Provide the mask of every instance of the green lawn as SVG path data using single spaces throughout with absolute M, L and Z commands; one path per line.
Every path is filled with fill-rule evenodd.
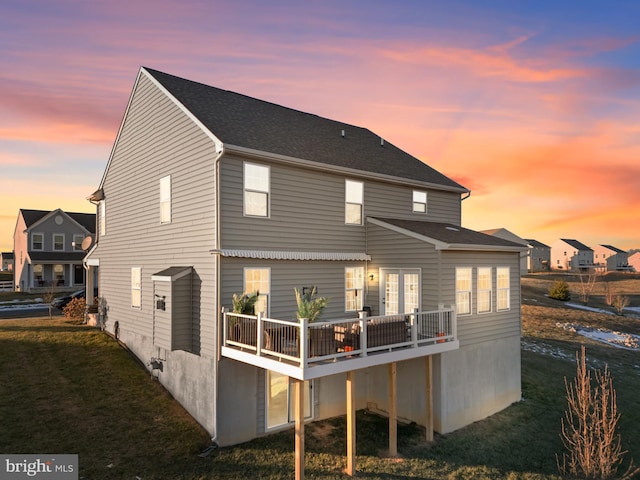
M 199 455 L 209 444 L 208 435 L 115 340 L 100 331 L 57 316 L 53 319 L 0 320 L 0 453 L 78 453 L 80 462 L 80 478 L 93 479 L 243 479 L 247 478 L 280 479 L 293 478 L 293 431 L 270 435 L 236 447 L 217 449 L 203 459 Z M 528 479 L 557 478 L 555 454 L 561 452 L 560 422 L 565 406 L 563 377 L 575 375 L 575 361 L 526 350 L 522 352 L 523 394 L 524 400 L 487 419 L 447 435 L 437 435 L 432 445 L 423 442 L 424 431 L 415 425 L 399 426 L 399 458 L 386 458 L 384 452 L 387 447 L 387 420 L 360 410 L 357 419 L 357 477 L 368 479 L 448 478 L 453 479 Z M 640 353 L 585 342 L 590 360 L 599 365 L 608 361 L 618 392 L 618 407 L 621 414 L 620 431 L 629 456 L 640 461 Z M 306 428 L 306 478 L 345 478 L 345 423 L 342 417 L 312 424 Z M 525 311 L 528 321 L 523 323 L 523 337 L 530 343 L 573 357 L 583 339 L 563 332 L 559 339 L 552 338 L 554 320 L 568 313 L 550 307 Z

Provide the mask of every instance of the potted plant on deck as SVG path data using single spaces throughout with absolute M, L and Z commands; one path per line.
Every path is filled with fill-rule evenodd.
M 257 323 L 255 319 L 240 318 L 234 317 L 232 323 L 230 331 L 231 339 L 246 344 L 255 346 L 257 342 Z M 246 293 L 239 295 L 234 293 L 232 299 L 232 313 L 243 315 L 255 315 L 255 306 L 259 296 L 259 292 Z
M 325 297 L 317 297 L 317 286 L 303 288 L 302 290 L 295 288 L 294 290 L 298 309 L 296 313 L 298 320 L 305 318 L 311 323 L 317 321 L 325 307 L 328 305 L 329 299 Z M 336 350 L 335 334 L 332 324 L 318 328 L 309 328 L 309 354 L 311 357 L 333 354 Z

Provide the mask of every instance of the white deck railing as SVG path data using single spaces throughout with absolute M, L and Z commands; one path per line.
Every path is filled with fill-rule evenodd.
M 457 348 L 457 327 L 455 309 L 438 310 L 394 315 L 344 319 L 310 323 L 304 318 L 300 322 L 274 319 L 260 315 L 254 316 L 224 312 L 223 317 L 224 334 L 223 343 L 223 356 L 226 350 L 230 357 L 248 359 L 228 350 L 240 351 L 253 356 L 284 362 L 301 369 L 311 368 L 318 365 L 325 365 L 329 362 L 348 361 L 402 350 L 421 349 L 422 355 L 428 354 L 423 347 L 435 346 L 434 352 Z M 261 363 L 249 360 L 253 365 Z M 445 346 L 449 342 L 456 343 Z

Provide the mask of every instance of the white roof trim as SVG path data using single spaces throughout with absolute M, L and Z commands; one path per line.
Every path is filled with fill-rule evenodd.
M 370 255 L 359 252 L 319 252 L 297 251 L 273 251 L 251 250 L 227 249 L 223 249 L 218 251 L 212 251 L 212 253 L 219 253 L 225 257 L 250 258 L 257 259 L 280 260 L 301 260 L 324 261 L 371 261 Z

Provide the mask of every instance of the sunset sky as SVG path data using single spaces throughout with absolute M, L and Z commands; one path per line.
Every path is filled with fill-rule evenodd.
M 86 199 L 98 186 L 140 65 L 330 118 L 366 127 L 472 190 L 472 196 L 463 202 L 463 226 L 477 230 L 505 228 L 524 238 L 533 238 L 549 245 L 558 238 L 575 238 L 588 245 L 610 244 L 623 249 L 640 248 L 640 3 L 636 1 L 427 1 L 349 1 L 139 0 L 100 2 L 81 0 L 1 0 L 0 13 L 0 251 L 11 251 L 18 208 L 96 212 Z

